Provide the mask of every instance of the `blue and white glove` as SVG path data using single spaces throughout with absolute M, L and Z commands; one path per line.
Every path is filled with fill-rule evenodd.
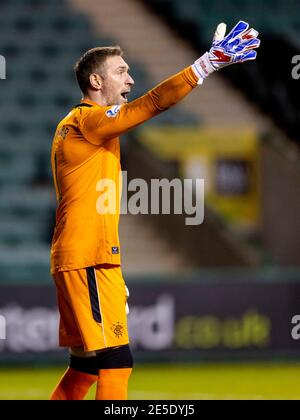
M 253 50 L 260 46 L 260 40 L 257 38 L 259 33 L 253 29 L 249 29 L 249 24 L 240 20 L 226 37 L 226 24 L 222 23 L 219 24 L 215 33 L 211 49 L 195 62 L 192 67 L 199 80 L 198 84 L 202 84 L 205 78 L 215 71 L 217 71 L 222 68 L 235 63 L 241 63 L 247 61 L 256 59 L 257 52 Z

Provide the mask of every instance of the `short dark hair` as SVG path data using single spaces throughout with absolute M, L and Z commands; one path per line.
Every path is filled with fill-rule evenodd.
M 77 62 L 74 67 L 74 69 L 79 86 L 82 92 L 85 94 L 90 86 L 90 75 L 93 73 L 98 73 L 103 70 L 103 66 L 106 61 L 108 57 L 115 56 L 123 56 L 124 54 L 122 50 L 119 46 L 111 46 L 107 47 L 98 47 L 87 51 Z

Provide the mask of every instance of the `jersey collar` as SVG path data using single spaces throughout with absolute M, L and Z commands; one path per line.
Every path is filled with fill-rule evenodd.
M 88 99 L 82 99 L 80 103 L 81 104 L 85 104 L 93 106 L 100 106 L 99 104 Z

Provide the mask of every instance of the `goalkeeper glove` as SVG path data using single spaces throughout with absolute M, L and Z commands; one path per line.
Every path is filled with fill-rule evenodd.
M 215 33 L 211 49 L 195 62 L 192 67 L 199 80 L 198 84 L 202 84 L 205 78 L 215 71 L 217 71 L 226 66 L 236 63 L 241 63 L 250 60 L 256 60 L 257 53 L 254 49 L 260 47 L 260 41 L 258 38 L 258 32 L 253 29 L 249 29 L 249 24 L 243 21 L 239 21 L 229 34 L 225 38 L 226 30 L 226 24 L 222 23 L 219 24 Z

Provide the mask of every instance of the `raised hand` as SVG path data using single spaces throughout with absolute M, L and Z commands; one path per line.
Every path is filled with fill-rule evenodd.
M 243 21 L 239 21 L 235 27 L 230 32 L 226 37 L 226 24 L 223 23 L 219 24 L 215 33 L 211 49 L 193 64 L 194 71 L 199 78 L 199 83 L 202 84 L 204 79 L 211 74 L 211 73 L 231 64 L 245 62 L 251 60 L 255 60 L 257 56 L 255 49 L 260 46 L 260 41 L 258 38 L 258 32 L 254 29 L 249 29 L 249 24 Z

